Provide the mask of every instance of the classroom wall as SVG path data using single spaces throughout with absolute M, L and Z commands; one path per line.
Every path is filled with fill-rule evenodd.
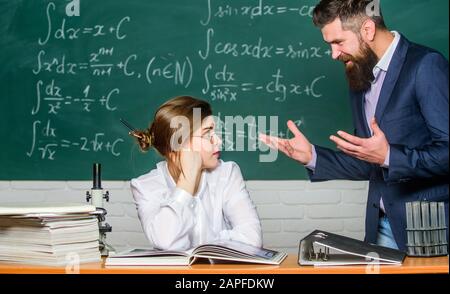
M 321 183 L 311 183 L 307 181 L 249 181 L 246 183 L 252 199 L 256 205 L 262 223 L 265 247 L 281 250 L 291 253 L 297 253 L 299 240 L 315 229 L 321 229 L 359 239 L 364 239 L 365 204 L 367 199 L 368 184 L 364 182 L 336 181 Z M 103 189 L 110 191 L 110 202 L 105 205 L 108 212 L 107 221 L 113 228 L 113 232 L 107 235 L 108 242 L 118 250 L 134 247 L 142 247 L 149 246 L 141 227 L 131 193 L 128 181 L 103 181 Z M 85 192 L 92 186 L 92 181 L 0 181 L 0 202 L 85 202 Z

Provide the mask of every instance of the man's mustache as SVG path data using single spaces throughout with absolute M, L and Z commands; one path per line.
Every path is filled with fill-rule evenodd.
M 355 58 L 353 56 L 346 54 L 342 53 L 338 58 L 338 60 L 344 62 L 342 63 L 346 63 L 350 61 L 355 62 Z

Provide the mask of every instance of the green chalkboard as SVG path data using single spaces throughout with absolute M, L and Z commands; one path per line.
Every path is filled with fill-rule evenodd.
M 226 117 L 241 117 L 250 124 L 250 132 L 225 124 L 224 134 L 228 134 L 224 141 L 243 139 L 246 145 L 243 151 L 236 150 L 232 143 L 224 146 L 223 159 L 237 161 L 246 180 L 294 180 L 307 178 L 303 167 L 281 155 L 275 162 L 261 163 L 260 156 L 268 152 L 247 150 L 253 144 L 252 129 L 262 131 L 262 120 L 279 135 L 288 136 L 286 120 L 293 119 L 313 143 L 333 147 L 327 137 L 339 129 L 352 130 L 347 88 L 342 65 L 333 61 L 319 31 L 312 24 L 310 13 L 318 1 L 270 0 L 190 0 L 149 1 L 137 0 L 80 1 L 58 0 L 28 0 L 18 1 L 0 0 L 0 136 L 0 180 L 86 180 L 91 178 L 91 167 L 94 162 L 102 163 L 104 180 L 127 180 L 151 170 L 160 159 L 155 152 L 141 153 L 118 120 L 123 117 L 138 128 L 146 127 L 158 106 L 172 96 L 191 95 L 210 101 L 218 118 L 226 123 Z M 382 1 L 386 22 L 390 28 L 400 31 L 411 40 L 437 49 L 448 57 L 448 0 L 404 1 Z M 278 117 L 278 130 L 269 117 Z

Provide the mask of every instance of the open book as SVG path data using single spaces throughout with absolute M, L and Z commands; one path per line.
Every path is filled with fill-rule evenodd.
M 205 259 L 212 263 L 232 263 L 236 262 L 279 265 L 284 260 L 287 255 L 284 253 L 266 249 L 254 247 L 246 244 L 234 241 L 225 240 L 209 244 L 201 245 L 188 251 L 165 251 L 154 249 L 135 249 L 120 253 L 110 256 L 106 259 L 105 266 L 136 266 L 159 265 L 185 266 L 193 264 L 198 259 Z
M 316 230 L 302 240 L 301 241 L 299 251 L 299 265 L 329 266 L 354 265 L 378 264 L 395 265 L 401 265 L 406 255 L 404 252 L 397 250 L 374 245 L 350 238 L 326 232 Z

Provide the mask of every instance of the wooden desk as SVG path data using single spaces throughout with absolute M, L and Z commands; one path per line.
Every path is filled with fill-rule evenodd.
M 113 267 L 105 268 L 103 262 L 86 264 L 80 265 L 80 273 L 83 274 L 366 274 L 366 266 L 352 266 L 330 267 L 323 268 L 298 266 L 296 255 L 290 255 L 286 259 L 280 266 L 231 264 L 225 265 L 194 264 L 190 267 Z M 448 257 L 424 258 L 406 258 L 405 262 L 400 266 L 380 266 L 380 274 L 449 274 L 449 258 Z M 16 265 L 0 263 L 0 273 L 21 274 L 50 274 L 65 273 L 65 267 L 51 267 L 24 265 Z

